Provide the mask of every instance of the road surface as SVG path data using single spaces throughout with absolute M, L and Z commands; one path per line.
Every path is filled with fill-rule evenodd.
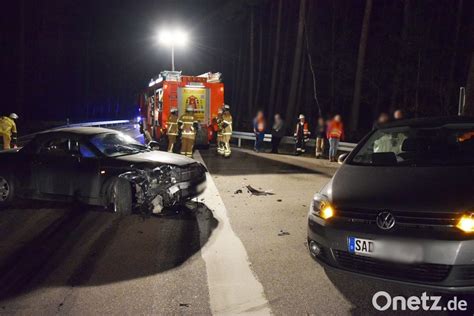
M 220 158 L 212 150 L 197 152 L 195 158 L 204 162 L 209 169 L 208 188 L 204 194 L 177 212 L 160 216 L 143 217 L 139 215 L 121 217 L 90 206 L 44 202 L 20 201 L 11 208 L 0 212 L 0 314 L 55 314 L 78 315 L 107 314 L 230 314 L 245 313 L 259 315 L 271 314 L 282 315 L 294 314 L 337 315 L 353 314 L 364 315 L 376 313 L 371 302 L 373 293 L 383 290 L 395 295 L 421 295 L 423 289 L 404 287 L 337 272 L 326 271 L 312 260 L 306 248 L 306 216 L 312 195 L 322 187 L 336 171 L 336 165 L 309 158 L 252 153 L 253 151 L 234 149 L 231 159 Z M 258 189 L 270 190 L 274 195 L 252 196 L 246 189 L 247 184 Z

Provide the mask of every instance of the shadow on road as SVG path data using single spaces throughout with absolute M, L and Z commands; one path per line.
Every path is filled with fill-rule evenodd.
M 0 301 L 40 288 L 55 286 L 93 286 L 134 279 L 157 274 L 178 267 L 199 251 L 209 238 L 217 223 L 211 212 L 204 204 L 192 202 L 164 216 L 152 216 L 144 217 L 139 215 L 121 216 L 90 207 L 58 203 L 26 202 L 0 212 Z

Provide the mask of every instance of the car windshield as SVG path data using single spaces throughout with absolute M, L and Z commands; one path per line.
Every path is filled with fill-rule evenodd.
M 90 139 L 90 142 L 101 152 L 105 155 L 111 157 L 132 154 L 148 150 L 148 147 L 136 141 L 131 137 L 121 133 L 105 133 L 96 135 Z
M 367 140 L 348 163 L 358 165 L 383 166 L 425 166 L 448 165 L 454 166 L 459 165 L 474 165 L 474 124 L 450 124 L 439 127 L 413 127 L 407 126 L 401 127 L 387 128 L 376 130 Z

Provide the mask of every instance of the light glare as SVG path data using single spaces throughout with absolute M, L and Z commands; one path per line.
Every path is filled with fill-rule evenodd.
M 473 216 L 463 215 L 456 225 L 457 228 L 465 232 L 474 232 L 474 219 L 471 217 Z
M 334 216 L 334 210 L 331 205 L 325 205 L 322 209 L 320 213 L 320 217 L 324 219 L 328 219 Z
M 188 41 L 188 36 L 184 31 L 180 30 L 172 30 L 174 31 L 167 30 L 163 30 L 159 32 L 158 39 L 160 43 L 168 46 L 173 45 L 184 46 Z

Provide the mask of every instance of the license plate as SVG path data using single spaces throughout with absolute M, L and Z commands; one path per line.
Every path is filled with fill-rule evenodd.
M 358 238 L 354 237 L 348 237 L 348 249 L 350 253 L 357 254 L 373 254 L 375 251 L 375 241 L 371 240 Z

